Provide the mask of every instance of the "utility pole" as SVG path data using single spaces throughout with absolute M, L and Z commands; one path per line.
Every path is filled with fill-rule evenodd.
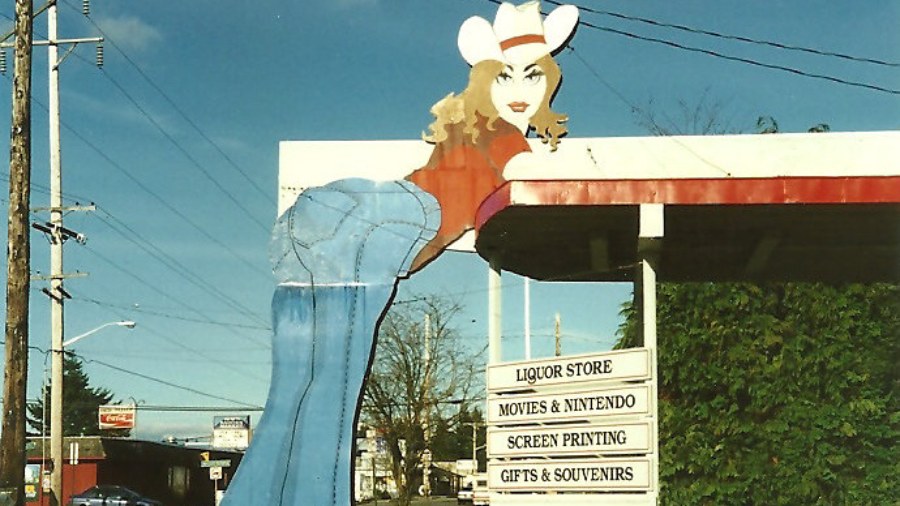
M 59 67 L 79 42 L 101 43 L 102 38 L 78 39 L 58 39 L 57 18 L 57 6 L 55 0 L 47 10 L 48 46 L 49 97 L 50 195 L 51 264 L 49 297 L 51 305 L 51 416 L 50 424 L 51 438 L 51 457 L 53 465 L 51 473 L 51 506 L 61 506 L 63 502 L 64 431 L 63 413 L 64 342 L 64 300 L 70 297 L 62 285 L 66 275 L 63 268 L 63 245 L 66 239 L 73 238 L 83 242 L 83 236 L 63 227 L 63 213 L 72 209 L 64 208 L 62 197 L 62 175 L 60 127 L 59 80 Z M 70 45 L 69 51 L 59 59 L 59 44 Z M 103 61 L 99 58 L 102 52 L 98 50 L 98 66 Z M 85 1 L 84 14 L 90 13 Z
M 430 408 L 431 368 L 431 352 L 430 348 L 431 332 L 431 321 L 430 314 L 426 313 L 424 323 L 424 353 L 425 375 L 423 382 L 424 394 L 424 407 L 425 407 L 423 427 L 424 431 L 424 448 L 422 461 L 423 467 L 423 496 L 430 497 L 431 489 L 430 485 L 431 463 L 430 439 L 431 433 Z
M 51 241 L 50 260 L 51 348 L 51 457 L 52 465 L 50 506 L 61 506 L 63 502 L 62 472 L 63 466 L 64 427 L 62 417 L 63 378 L 64 362 L 63 350 L 64 330 L 64 308 L 65 292 L 63 286 L 63 238 L 60 232 L 63 226 L 61 153 L 59 117 L 59 73 L 57 35 L 57 9 L 55 2 L 47 12 L 48 28 L 49 100 L 48 105 L 49 114 L 50 206 Z
M 10 494 L 6 497 L 16 506 L 24 506 L 24 472 L 26 460 L 25 435 L 25 412 L 28 358 L 28 329 L 30 274 L 30 249 L 29 226 L 31 155 L 31 77 L 33 26 L 33 4 L 31 0 L 16 0 L 14 33 L 16 37 L 11 119 L 7 273 L 5 343 L 5 355 L 2 432 L 0 436 L 0 492 Z
M 556 312 L 555 319 L 555 356 L 561 356 L 561 334 L 560 330 L 561 324 L 560 314 Z
M 49 280 L 50 288 L 41 290 L 50 298 L 51 310 L 51 418 L 50 423 L 51 487 L 50 506 L 61 506 L 63 502 L 62 470 L 63 466 L 63 380 L 64 302 L 70 296 L 63 286 L 63 279 L 85 275 L 81 274 L 73 275 L 65 274 L 63 268 L 63 243 L 71 237 L 84 244 L 84 236 L 63 226 L 63 213 L 70 211 L 94 210 L 94 206 L 82 206 L 64 207 L 62 197 L 62 176 L 60 128 L 59 81 L 59 67 L 79 43 L 98 43 L 96 54 L 98 67 L 103 64 L 102 38 L 59 39 L 57 33 L 57 0 L 51 0 L 41 10 L 47 12 L 47 41 L 31 41 L 31 31 L 28 32 L 29 42 L 34 45 L 47 46 L 49 81 L 48 87 L 50 187 L 49 209 L 34 209 L 34 211 L 50 211 L 50 221 L 43 223 L 34 223 L 32 227 L 43 232 L 50 238 L 50 277 L 39 276 L 35 279 Z M 89 0 L 83 0 L 82 13 L 89 16 Z M 60 58 L 59 49 L 61 45 L 69 47 L 66 53 Z M 18 71 L 20 36 L 16 39 Z M 29 13 L 29 22 L 35 14 Z
M 530 310 L 531 306 L 530 297 L 530 278 L 526 277 L 524 279 L 524 322 L 525 360 L 531 360 L 531 333 Z
M 478 473 L 477 449 L 478 451 L 477 440 L 477 428 L 479 425 L 479 423 L 475 421 L 471 422 L 466 422 L 462 425 L 468 425 L 472 427 L 472 460 L 475 472 Z

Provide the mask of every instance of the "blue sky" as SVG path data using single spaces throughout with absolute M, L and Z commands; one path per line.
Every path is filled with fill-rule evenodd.
M 96 202 L 98 212 L 68 214 L 65 225 L 89 236 L 88 245 L 66 245 L 66 270 L 91 273 L 65 285 L 74 298 L 66 306 L 66 333 L 70 338 L 111 320 L 137 320 L 136 330 L 107 329 L 74 345 L 94 383 L 152 406 L 263 405 L 269 376 L 269 305 L 273 287 L 266 250 L 275 208 L 279 140 L 417 139 L 431 119 L 427 111 L 436 100 L 464 86 L 468 69 L 455 47 L 458 27 L 471 14 L 492 19 L 497 6 L 487 0 L 309 0 L 304 2 L 215 0 L 118 2 L 94 0 L 90 20 L 80 16 L 80 1 L 60 0 L 60 37 L 108 36 L 103 70 L 93 66 L 94 47 L 80 46 L 61 67 L 63 171 L 66 202 Z M 680 103 L 710 105 L 733 130 L 751 131 L 759 115 L 776 117 L 783 131 L 797 132 L 825 122 L 835 131 L 896 130 L 900 124 L 900 95 L 726 59 L 646 40 L 652 38 L 763 63 L 900 91 L 900 1 L 649 1 L 581 3 L 599 12 L 585 12 L 571 46 L 557 57 L 565 77 L 554 108 L 570 115 L 570 135 L 577 137 L 645 135 L 637 109 L 680 124 Z M 619 306 L 631 291 L 627 285 L 533 284 L 535 355 L 552 354 L 553 314 L 561 312 L 565 351 L 580 352 L 608 349 L 614 337 Z M 475 255 L 449 254 L 403 285 L 400 298 L 423 292 L 453 295 L 467 305 L 457 327 L 473 348 L 484 345 L 486 330 L 486 266 Z M 46 51 L 37 47 L 34 66 L 34 206 L 47 206 Z M 138 436 L 209 434 L 214 413 L 146 412 L 139 413 Z M 521 278 L 508 275 L 505 280 L 504 358 L 521 358 Z M 896 63 L 889 66 L 745 43 L 612 16 L 607 13 Z M 48 301 L 35 282 L 32 293 L 31 342 L 41 349 L 49 347 Z M 48 271 L 48 243 L 36 232 L 32 234 L 34 271 Z M 45 355 L 32 353 L 29 396 L 38 396 Z M 9 119 L 11 65 L 0 96 L 0 117 Z M 0 25 L 11 28 L 12 2 L 0 10 Z M 1 169 L 2 207 L 6 214 L 7 169 Z M 43 15 L 36 22 L 36 39 L 47 35 Z

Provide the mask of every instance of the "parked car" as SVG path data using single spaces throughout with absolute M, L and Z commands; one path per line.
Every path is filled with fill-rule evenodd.
M 470 485 L 461 487 L 459 490 L 457 496 L 457 500 L 458 504 L 472 504 L 473 500 L 473 489 Z
M 163 506 L 161 502 L 155 500 L 141 495 L 125 487 L 112 485 L 98 485 L 88 489 L 83 492 L 72 497 L 68 502 L 68 506 Z

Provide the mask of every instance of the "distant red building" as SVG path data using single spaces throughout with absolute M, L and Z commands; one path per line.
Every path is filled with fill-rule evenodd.
M 97 437 L 66 437 L 64 444 L 63 493 L 63 505 L 73 496 L 97 484 L 121 485 L 162 502 L 167 506 L 214 506 L 216 489 L 225 490 L 234 473 L 244 453 L 240 452 L 138 440 Z M 42 439 L 29 441 L 28 464 L 41 466 L 44 461 L 49 462 L 49 442 L 45 452 Z M 223 467 L 218 482 L 210 478 L 210 469 L 200 464 L 204 457 L 214 461 L 230 460 L 230 467 Z M 35 499 L 29 499 L 28 505 L 49 506 L 49 493 L 38 483 Z M 46 469 L 42 466 L 41 475 L 49 479 Z

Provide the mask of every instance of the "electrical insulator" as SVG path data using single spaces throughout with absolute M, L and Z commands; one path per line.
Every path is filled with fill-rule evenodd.
M 1 74 L 5 75 L 7 71 L 6 50 L 4 49 L 0 49 L 0 74 Z
M 96 63 L 97 67 L 102 68 L 104 63 L 104 49 L 102 44 L 97 44 L 96 49 Z
M 82 0 L 82 11 L 84 16 L 89 16 L 90 14 L 90 0 Z

